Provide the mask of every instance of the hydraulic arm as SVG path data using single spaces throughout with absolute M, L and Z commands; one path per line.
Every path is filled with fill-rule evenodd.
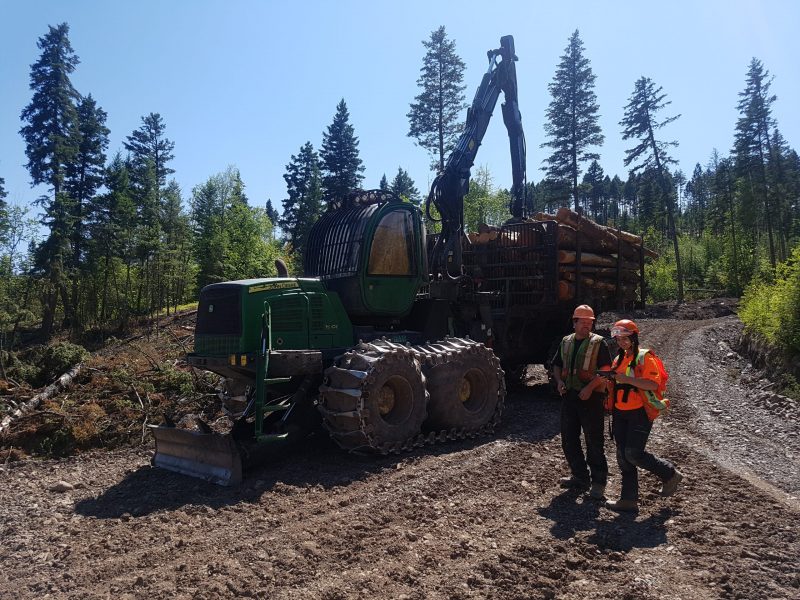
M 434 275 L 450 279 L 461 275 L 461 245 L 464 234 L 464 220 L 463 201 L 468 191 L 472 167 L 496 105 L 500 92 L 504 94 L 505 101 L 502 106 L 504 123 L 508 131 L 512 164 L 512 198 L 509 209 L 514 220 L 523 219 L 525 210 L 526 180 L 526 148 L 518 101 L 514 45 L 513 36 L 503 36 L 500 48 L 488 51 L 489 67 L 483 78 L 468 112 L 464 130 L 448 159 L 444 171 L 436 177 L 426 202 L 426 214 L 431 219 L 430 208 L 432 202 L 441 216 L 442 230 L 432 253 L 431 271 Z

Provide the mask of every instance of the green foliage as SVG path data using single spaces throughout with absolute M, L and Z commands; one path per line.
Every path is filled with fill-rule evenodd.
M 166 393 L 171 392 L 179 396 L 189 396 L 194 390 L 194 381 L 190 372 L 176 368 L 173 363 L 161 363 L 161 367 L 160 371 L 162 379 L 159 383 L 159 391 Z
M 43 353 L 41 365 L 41 377 L 48 381 L 55 379 L 77 364 L 84 361 L 89 355 L 85 348 L 81 346 L 67 341 L 63 341 L 48 346 Z
M 747 327 L 761 335 L 769 342 L 776 345 L 792 355 L 800 354 L 800 245 L 797 245 L 787 262 L 779 264 L 773 281 L 765 281 L 757 278 L 746 288 L 740 307 L 740 317 Z
M 648 292 L 647 297 L 647 302 L 661 302 L 675 299 L 677 295 L 677 281 L 674 257 L 668 253 L 662 253 L 659 258 L 651 263 L 645 265 L 645 274 Z
M 507 191 L 494 191 L 492 177 L 487 167 L 481 166 L 477 171 L 470 184 L 470 189 L 464 200 L 464 214 L 465 230 L 473 232 L 477 231 L 480 224 L 485 224 L 498 226 L 510 218 L 509 206 L 510 196 Z

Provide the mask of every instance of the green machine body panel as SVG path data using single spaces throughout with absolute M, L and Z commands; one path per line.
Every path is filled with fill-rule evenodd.
M 353 346 L 353 327 L 336 293 L 328 292 L 318 279 L 290 278 L 266 278 L 235 281 L 208 285 L 201 291 L 196 328 L 194 354 L 204 356 L 254 355 L 260 352 L 263 326 L 262 316 L 270 318 L 271 327 L 265 337 L 271 341 L 273 350 L 310 350 Z

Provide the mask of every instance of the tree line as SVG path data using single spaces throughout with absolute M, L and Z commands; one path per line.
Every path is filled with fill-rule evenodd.
M 31 102 L 20 113 L 31 184 L 46 186 L 48 193 L 37 199 L 46 238 L 34 243 L 36 228 L 22 209 L 5 204 L 4 180 L 0 177 L 0 329 L 5 347 L 13 346 L 22 328 L 36 323 L 45 338 L 61 327 L 77 331 L 124 329 L 133 318 L 174 310 L 195 298 L 200 287 L 215 282 L 275 274 L 273 260 L 280 257 L 298 273 L 309 230 L 331 201 L 363 185 L 364 167 L 345 100 L 341 100 L 317 150 L 308 140 L 288 160 L 285 171 L 286 194 L 279 214 L 271 200 L 252 206 L 237 168 L 231 167 L 193 188 L 187 199 L 171 176 L 174 145 L 158 112 L 141 117 L 141 126 L 125 138 L 124 149 L 108 157 L 107 115 L 90 94 L 80 94 L 69 80 L 80 61 L 70 45 L 67 23 L 53 27 L 37 41 L 41 55 L 30 71 Z M 740 294 L 753 278 L 770 278 L 800 240 L 800 159 L 783 138 L 772 113 L 771 74 L 756 57 L 750 62 L 739 98 L 734 146 L 726 156 L 715 150 L 703 167 L 698 163 L 690 177 L 676 169 L 668 150 L 678 144 L 662 133 L 679 115 L 663 115 L 670 103 L 664 90 L 645 75 L 635 82 L 618 132 L 630 145 L 623 164 L 631 169 L 623 177 L 602 172 L 598 155 L 605 138 L 598 121 L 599 105 L 594 89 L 596 79 L 577 30 L 571 35 L 548 88 L 551 98 L 545 117 L 543 179 L 526 183 L 526 213 L 553 212 L 560 206 L 571 206 L 600 223 L 644 234 L 649 244 L 665 253 L 650 269 L 652 298 L 683 298 L 687 287 Z M 464 64 L 442 26 L 425 41 L 417 94 L 408 111 L 409 135 L 430 155 L 432 171 L 441 170 L 461 131 L 465 103 Z M 465 224 L 472 231 L 481 223 L 498 224 L 508 219 L 509 191 L 495 187 L 490 170 L 476 168 L 465 204 Z M 390 181 L 384 173 L 379 185 L 416 204 L 422 195 L 402 165 Z

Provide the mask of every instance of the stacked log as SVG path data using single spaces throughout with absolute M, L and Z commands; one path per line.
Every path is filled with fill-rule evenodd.
M 567 301 L 576 299 L 578 280 L 581 287 L 581 297 L 610 298 L 620 297 L 625 300 L 635 299 L 640 280 L 641 258 L 646 257 L 657 257 L 656 253 L 644 247 L 641 237 L 631 233 L 600 225 L 565 207 L 561 207 L 556 214 L 538 213 L 532 217 L 534 221 L 558 221 L 558 254 L 559 272 L 558 295 L 560 300 Z M 580 243 L 580 260 L 578 265 L 578 243 Z

